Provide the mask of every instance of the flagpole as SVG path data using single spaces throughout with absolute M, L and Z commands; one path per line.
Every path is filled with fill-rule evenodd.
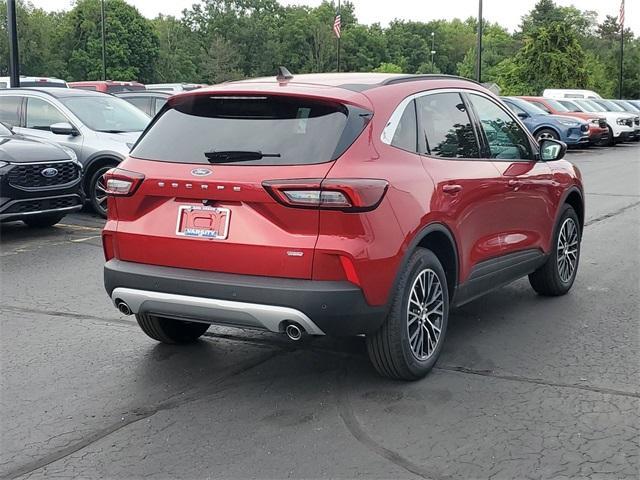
M 341 40 L 341 34 L 337 36 L 337 72 L 340 72 L 340 50 L 341 44 L 340 46 Z M 340 0 L 338 0 L 338 14 L 341 15 L 341 5 Z
M 620 56 L 619 75 L 619 99 L 623 98 L 622 90 L 623 88 L 623 65 L 624 43 L 624 20 L 623 18 L 620 26 L 621 30 Z M 623 1 L 624 6 L 624 0 Z

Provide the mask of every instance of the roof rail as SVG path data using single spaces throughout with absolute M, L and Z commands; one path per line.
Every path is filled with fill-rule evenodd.
M 414 81 L 428 80 L 447 79 L 454 79 L 468 81 L 474 83 L 478 85 L 483 85 L 475 80 L 459 76 L 443 74 L 406 74 L 408 75 L 392 77 L 385 80 L 380 85 L 390 85 L 407 82 Z

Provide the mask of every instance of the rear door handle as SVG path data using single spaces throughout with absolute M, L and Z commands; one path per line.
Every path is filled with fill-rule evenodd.
M 443 192 L 447 194 L 454 194 L 459 192 L 462 190 L 462 186 L 457 184 L 447 184 L 442 187 Z

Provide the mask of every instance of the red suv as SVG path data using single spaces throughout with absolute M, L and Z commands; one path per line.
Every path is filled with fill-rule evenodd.
M 90 81 L 68 82 L 69 88 L 73 88 L 86 90 L 97 91 L 105 93 L 128 92 L 146 90 L 145 86 L 141 83 L 129 81 L 117 81 L 108 80 L 104 81 Z
M 365 335 L 371 361 L 380 373 L 393 378 L 418 379 L 430 371 L 442 349 L 450 310 L 527 274 L 535 291 L 542 295 L 563 295 L 571 288 L 577 271 L 584 218 L 583 190 L 578 169 L 562 158 L 567 147 L 559 141 L 545 138 L 539 145 L 503 103 L 479 84 L 461 78 L 432 75 L 346 74 L 289 75 L 286 71 L 277 77 L 235 82 L 172 96 L 123 162 L 104 176 L 109 196 L 109 217 L 103 233 L 106 290 L 122 314 L 135 314 L 142 331 L 162 343 L 194 342 L 212 324 L 257 328 L 284 333 L 295 340 L 304 335 Z

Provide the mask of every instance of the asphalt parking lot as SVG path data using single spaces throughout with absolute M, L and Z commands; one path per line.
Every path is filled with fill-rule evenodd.
M 433 372 L 421 382 L 403 383 L 379 378 L 367 361 L 363 339 L 318 339 L 300 346 L 273 334 L 212 327 L 202 341 L 189 347 L 160 346 L 142 334 L 131 317 L 121 316 L 111 304 L 102 286 L 101 221 L 87 213 L 70 215 L 56 228 L 36 231 L 17 223 L 4 226 L 0 246 L 1 303 L 0 310 L 0 478 L 116 478 L 455 478 L 638 478 L 640 471 L 640 143 L 568 153 L 582 171 L 587 194 L 587 217 L 580 269 L 572 292 L 563 298 L 538 298 L 524 278 L 452 313 L 445 350 Z

